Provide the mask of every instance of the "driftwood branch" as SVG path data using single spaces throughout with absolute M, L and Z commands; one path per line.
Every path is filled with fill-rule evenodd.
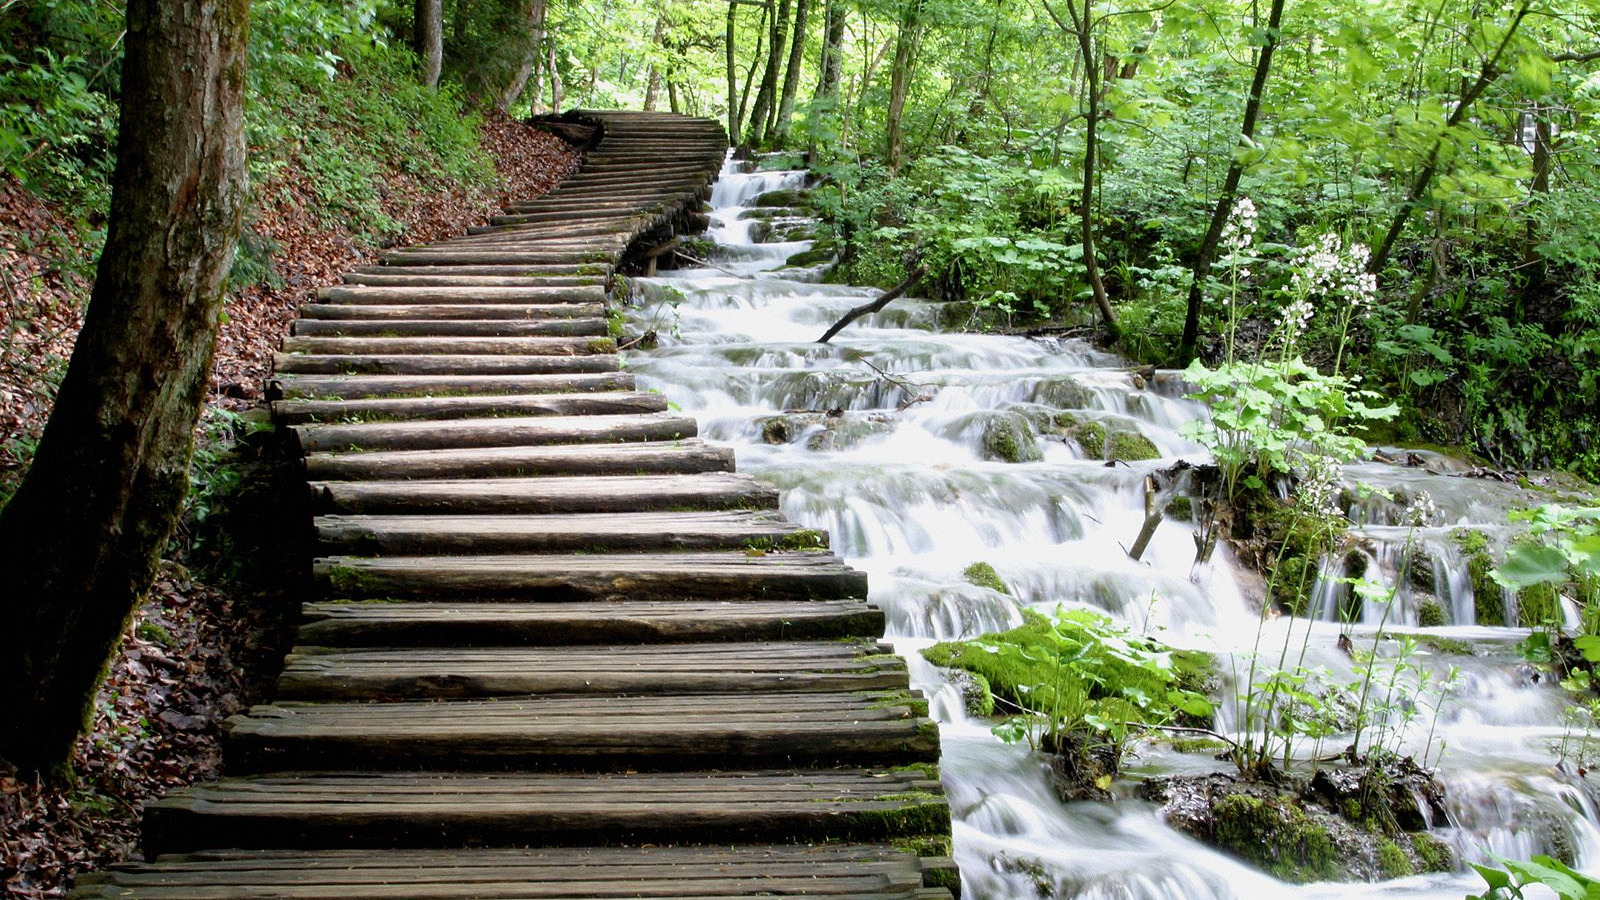
M 1164 513 L 1157 502 L 1157 487 L 1154 477 L 1148 475 L 1144 481 L 1144 512 L 1145 516 L 1142 527 L 1128 555 L 1135 561 L 1141 560 L 1156 529 L 1163 520 Z
M 843 328 L 861 316 L 880 311 L 891 302 L 907 293 L 926 273 L 926 266 L 918 266 L 900 283 L 883 294 L 873 302 L 851 309 L 819 338 L 817 342 L 826 344 Z

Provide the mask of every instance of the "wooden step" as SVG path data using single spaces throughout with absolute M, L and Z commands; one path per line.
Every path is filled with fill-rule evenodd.
M 276 696 L 279 701 L 335 701 L 480 698 L 525 695 L 670 695 L 745 693 L 809 693 L 908 689 L 909 683 L 903 660 L 871 639 L 855 641 L 731 643 L 636 646 L 353 649 L 302 647 L 290 654 L 278 682 Z
M 524 321 L 522 317 L 481 319 L 459 318 L 439 319 L 427 318 L 327 318 L 305 317 L 303 310 L 302 317 L 293 323 L 290 334 L 295 336 L 340 337 L 519 337 L 538 336 L 603 337 L 608 336 L 608 324 L 605 318 L 536 318 Z
M 105 872 L 77 875 L 71 897 L 80 900 L 212 900 L 219 898 L 291 898 L 295 900 L 672 900 L 693 897 L 739 900 L 797 895 L 855 900 L 919 900 L 926 881 L 925 860 L 886 844 L 828 844 L 621 848 L 603 847 L 523 849 L 519 848 L 219 851 L 168 855 L 153 863 L 123 863 Z
M 861 601 L 629 601 L 546 604 L 480 602 L 469 603 L 346 602 L 305 604 L 298 639 L 307 645 L 390 647 L 503 646 L 562 646 L 630 642 L 647 644 L 744 640 L 809 640 L 882 635 L 885 624 L 884 612 Z
M 694 419 L 660 414 L 601 416 L 556 416 L 434 421 L 304 425 L 291 428 L 304 452 L 376 451 L 381 450 L 429 450 L 563 444 L 611 443 L 621 441 L 668 441 L 695 436 L 697 426 Z
M 724 845 L 766 840 L 815 842 L 821 834 L 836 840 L 882 840 L 948 835 L 948 810 L 938 781 L 919 771 L 845 769 L 765 772 L 606 775 L 403 773 L 338 773 L 238 778 L 181 789 L 147 807 L 147 845 L 157 853 L 205 847 L 389 847 L 579 845 L 588 843 L 677 845 L 706 838 Z
M 302 319 L 348 321 L 471 321 L 506 320 L 524 322 L 532 325 L 603 319 L 608 308 L 599 302 L 544 305 L 508 304 L 306 304 L 299 309 Z
M 378 276 L 385 279 L 510 277 L 515 278 L 541 278 L 549 277 L 564 278 L 605 279 L 609 277 L 613 268 L 607 261 L 580 263 L 485 265 L 455 265 L 365 266 L 354 269 L 348 277 Z
M 458 286 L 404 285 L 385 286 L 345 285 L 321 288 L 318 292 L 319 301 L 336 304 L 367 304 L 392 305 L 413 303 L 434 304 L 463 303 L 478 305 L 513 303 L 524 305 L 547 305 L 559 303 L 604 303 L 606 291 L 602 285 L 576 286 L 496 286 L 480 285 Z
M 493 515 L 739 509 L 777 509 L 777 490 L 737 472 L 695 475 L 664 475 L 583 477 L 487 478 L 448 480 L 312 482 L 324 511 L 354 514 L 436 513 Z
M 373 273 L 351 272 L 342 276 L 343 282 L 350 285 L 383 287 L 604 287 L 605 277 L 593 275 L 474 275 L 464 274 L 448 275 L 412 274 L 404 269 L 388 269 Z
M 277 422 L 294 425 L 315 422 L 438 420 L 516 416 L 575 416 L 645 414 L 666 411 L 667 403 L 663 395 L 636 392 L 471 396 L 279 401 L 270 405 Z
M 279 375 L 268 385 L 271 399 L 351 399 L 427 395 L 439 396 L 620 391 L 631 390 L 634 386 L 634 376 L 619 372 L 567 375 L 496 375 L 476 376 L 454 375 L 422 376 L 342 375 Z
M 447 516 L 326 516 L 315 519 L 316 530 L 324 552 L 356 556 L 379 555 L 437 555 L 582 552 L 603 553 L 765 549 L 821 549 L 826 546 L 827 534 L 802 528 L 773 512 L 734 511 L 497 516 L 477 515 Z
M 778 553 L 706 552 L 660 554 L 508 555 L 364 557 L 336 556 L 317 559 L 313 564 L 313 576 L 331 598 L 513 598 L 537 602 L 565 602 L 598 600 L 741 599 L 861 599 L 867 595 L 867 576 L 826 551 Z
M 743 766 L 897 765 L 937 761 L 937 728 L 925 715 L 925 704 L 902 692 L 696 695 L 651 697 L 542 697 L 376 703 L 284 703 L 258 706 L 225 722 L 225 751 L 230 773 L 364 768 L 368 769 L 547 770 L 551 769 L 673 771 Z
M 388 252 L 383 258 L 388 266 L 445 266 L 456 267 L 477 265 L 518 268 L 528 266 L 556 264 L 611 264 L 613 255 L 604 251 L 572 250 L 544 251 L 498 251 L 480 252 L 464 251 L 438 252 L 408 250 Z
M 529 476 L 621 476 L 645 474 L 672 475 L 734 471 L 732 451 L 708 445 L 698 440 L 675 440 L 664 442 L 474 448 L 455 450 L 389 451 L 342 453 L 314 453 L 305 458 L 308 477 L 320 480 L 391 480 L 524 477 Z
M 602 353 L 568 356 L 538 355 L 495 355 L 437 354 L 425 355 L 364 353 L 342 354 L 279 353 L 274 356 L 273 366 L 276 373 L 332 375 L 501 375 L 569 374 L 615 372 L 620 368 L 614 354 Z
M 439 355 L 554 356 L 604 355 L 616 353 L 616 342 L 609 337 L 522 337 L 508 338 L 486 337 L 291 337 L 283 339 L 282 350 L 287 354 L 343 356 L 356 355 Z

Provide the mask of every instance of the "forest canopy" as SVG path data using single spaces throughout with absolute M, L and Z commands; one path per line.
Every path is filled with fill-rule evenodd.
M 1256 344 L 1289 302 L 1293 262 L 1333 234 L 1340 248 L 1359 247 L 1377 288 L 1341 352 L 1410 411 L 1379 438 L 1467 445 L 1496 463 L 1565 465 L 1594 476 L 1600 457 L 1592 405 L 1600 344 L 1600 216 L 1593 107 L 1600 89 L 1600 5 L 1584 0 L 1517 3 L 1180 0 L 1156 4 L 1066 0 L 605 0 L 458 0 L 413 3 L 258 0 L 251 11 L 252 149 L 314 137 L 284 124 L 265 99 L 313 98 L 328 115 L 375 115 L 338 98 L 338 84 L 384 65 L 427 74 L 424 20 L 438 15 L 442 91 L 463 109 L 507 108 L 520 115 L 587 106 L 665 109 L 720 119 L 744 147 L 805 151 L 829 184 L 818 196 L 845 279 L 888 286 L 925 264 L 924 291 L 977 304 L 1013 320 L 1101 321 L 1132 357 L 1163 364 L 1219 358 L 1227 329 Z M 121 12 L 116 2 L 12 2 L 0 14 L 0 164 L 26 187 L 71 202 L 91 240 L 103 211 L 117 91 Z M 1337 314 L 1317 314 L 1304 350 L 1315 363 L 1340 344 Z M 1246 197 L 1253 212 L 1250 246 L 1221 246 L 1228 218 Z M 321 156 L 335 187 L 369 164 L 359 150 Z M 408 130 L 421 142 L 451 141 L 451 121 L 422 117 Z M 456 168 L 483 164 L 465 153 L 447 157 Z M 253 175 L 275 157 L 256 152 Z

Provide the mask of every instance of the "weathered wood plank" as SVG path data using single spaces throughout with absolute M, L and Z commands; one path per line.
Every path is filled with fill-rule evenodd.
M 369 354 L 382 356 L 401 355 L 425 355 L 568 356 L 613 354 L 616 350 L 615 341 L 608 337 L 349 337 L 291 337 L 283 340 L 282 351 L 289 354 L 344 356 Z
M 322 547 L 351 556 L 386 555 L 528 553 L 603 553 L 761 549 L 820 549 L 826 546 L 827 534 L 803 528 L 771 512 L 732 511 L 499 516 L 479 515 L 439 516 L 413 515 L 317 517 L 315 525 Z
M 270 399 L 369 399 L 404 396 L 443 396 L 620 391 L 631 391 L 635 385 L 633 375 L 619 372 L 567 375 L 448 375 L 432 376 L 310 375 L 279 374 L 269 384 L 268 395 Z
M 664 475 L 589 477 L 490 478 L 466 480 L 420 480 L 397 482 L 312 482 L 313 487 L 326 511 L 353 514 L 430 513 L 487 515 L 659 511 L 706 509 L 776 509 L 778 496 L 773 488 L 738 473 L 710 473 L 699 475 Z
M 296 425 L 315 422 L 344 421 L 452 420 L 480 417 L 539 416 L 631 415 L 663 412 L 668 408 L 665 398 L 658 394 L 635 392 L 608 392 L 604 393 L 510 395 L 278 401 L 271 404 L 272 415 L 281 423 Z
M 151 805 L 148 842 L 162 852 L 221 844 L 239 847 L 424 847 L 450 843 L 573 845 L 592 841 L 678 844 L 704 838 L 720 844 L 762 840 L 810 840 L 823 833 L 845 840 L 871 840 L 948 833 L 948 814 L 937 782 L 909 772 L 848 770 L 796 771 L 775 776 L 749 772 L 687 777 L 668 775 L 449 775 L 423 774 L 315 775 L 299 778 L 231 778 L 215 784 L 185 789 Z
M 662 414 L 633 415 L 521 417 L 517 418 L 309 425 L 292 426 L 304 452 L 319 452 L 438 449 L 675 440 L 694 436 L 698 427 L 693 419 Z
M 613 642 L 658 643 L 697 641 L 812 639 L 881 635 L 885 621 L 883 611 L 859 601 L 627 601 L 595 603 L 538 604 L 520 603 L 313 603 L 303 607 L 300 640 L 309 645 L 340 646 L 564 646 Z
M 734 470 L 732 451 L 692 439 L 625 444 L 613 443 L 576 445 L 526 446 L 347 453 L 312 453 L 305 459 L 308 476 L 316 481 L 354 480 L 412 480 L 546 476 L 630 476 L 642 474 L 682 475 Z
M 500 303 L 534 304 L 573 303 L 599 303 L 605 300 L 604 286 L 489 286 L 485 285 L 451 286 L 398 285 L 390 286 L 344 285 L 321 288 L 318 292 L 320 302 L 336 304 L 375 304 L 390 305 L 412 303 L 442 304 L 449 303 L 466 303 L 480 305 Z
M 763 692 L 792 693 L 906 689 L 909 685 L 903 661 L 877 646 L 877 641 L 680 644 L 637 647 L 332 649 L 304 647 L 289 656 L 276 688 L 280 700 L 330 700 L 334 701 L 498 697 L 532 694 L 580 695 Z
M 472 355 L 450 354 L 423 355 L 366 353 L 344 355 L 279 353 L 274 356 L 274 371 L 281 374 L 360 375 L 504 375 L 533 374 L 577 374 L 618 371 L 619 365 L 614 354 L 594 354 L 571 356 L 531 355 Z
M 697 598 L 752 599 L 852 599 L 866 596 L 867 577 L 826 552 L 749 555 L 742 553 L 594 554 L 578 556 L 513 555 L 397 557 L 330 557 L 317 560 L 312 567 L 316 580 L 334 597 L 513 597 L 544 602 L 594 600 Z
M 304 316 L 293 324 L 290 335 L 301 337 L 519 337 L 539 336 L 602 337 L 608 335 L 608 323 L 603 317 L 577 318 L 555 318 L 527 320 L 506 318 L 475 319 L 459 318 L 401 318 L 385 316 L 380 318 L 317 318 Z

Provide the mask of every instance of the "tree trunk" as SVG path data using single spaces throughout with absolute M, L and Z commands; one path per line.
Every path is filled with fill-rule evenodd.
M 757 44 L 746 72 L 738 107 L 738 117 L 742 123 L 745 118 L 745 112 L 749 103 L 751 90 L 755 83 L 755 73 L 763 58 L 771 9 L 770 3 L 762 3 L 762 17 L 758 32 Z M 729 136 L 730 142 L 736 142 L 738 138 L 737 133 Z M 749 120 L 753 122 L 757 119 L 753 114 Z
M 1500 62 L 1522 22 L 1530 12 L 1531 4 L 1524 2 L 1517 10 L 1506 32 L 1489 58 L 1482 63 L 1477 78 L 1464 89 L 1446 123 L 1443 131 L 1434 141 L 1423 165 L 1414 178 L 1406 197 L 1397 210 L 1384 237 L 1369 259 L 1366 271 L 1376 275 L 1382 271 L 1412 213 L 1424 198 L 1438 169 L 1445 140 L 1449 133 L 1464 121 L 1471 106 L 1501 74 Z
M 90 714 L 96 687 L 139 595 L 148 588 L 185 496 L 195 426 L 205 399 L 225 285 L 238 237 L 246 175 L 242 123 L 249 0 L 128 0 L 118 149 L 108 232 L 85 321 L 32 467 L 0 517 L 0 541 L 10 561 L 0 613 L 8 628 L 9 646 L 0 656 L 0 756 L 29 771 L 61 767 Z
M 496 108 L 505 113 L 520 97 L 531 75 L 544 40 L 544 26 L 547 0 L 525 0 L 520 9 L 517 19 L 517 37 L 525 39 L 527 43 L 517 67 L 497 100 Z
M 772 135 L 775 142 L 780 142 L 787 137 L 790 121 L 793 114 L 800 77 L 802 72 L 809 19 L 811 0 L 796 0 L 793 34 L 775 125 Z
M 661 91 L 662 81 L 662 73 L 657 61 L 653 60 L 649 63 L 647 81 L 647 88 L 643 107 L 644 111 L 655 111 L 657 103 L 657 98 Z M 652 40 L 652 49 L 663 48 L 666 25 L 665 16 L 658 16 Z
M 551 83 L 552 99 L 551 112 L 559 112 L 563 101 L 563 82 L 557 64 L 557 51 L 553 44 L 547 50 L 548 71 Z
M 1080 239 L 1084 266 L 1092 297 L 1111 340 L 1119 339 L 1120 331 L 1115 312 L 1111 307 L 1097 259 L 1093 207 L 1099 157 L 1098 130 L 1102 106 L 1100 57 L 1093 30 L 1095 26 L 1091 0 L 1067 0 L 1069 22 L 1060 18 L 1048 2 L 1044 7 L 1059 27 L 1073 35 L 1077 43 L 1085 81 L 1083 90 L 1086 122 L 1085 143 L 1080 194 Z
M 921 32 L 921 13 L 924 0 L 909 0 L 902 17 L 896 39 L 894 62 L 891 71 L 891 89 L 886 119 L 886 136 L 885 158 L 891 170 L 898 172 L 904 162 L 902 119 L 907 95 L 920 42 Z
M 792 0 L 778 0 L 777 10 L 770 20 L 765 68 L 754 106 L 751 112 L 745 142 L 747 146 L 758 146 L 764 143 L 770 130 L 776 107 L 778 86 L 783 63 Z
M 842 77 L 843 51 L 843 40 L 847 23 L 848 10 L 843 0 L 829 0 L 826 12 L 826 30 L 820 66 L 821 72 L 815 96 L 819 99 L 837 101 Z
M 430 89 L 437 87 L 441 72 L 443 55 L 442 14 L 442 0 L 414 0 L 413 48 L 422 63 L 422 83 Z
M 742 115 L 739 104 L 740 97 L 736 61 L 736 29 L 739 0 L 728 0 L 725 27 L 725 64 L 728 100 L 727 107 L 727 131 L 730 141 L 736 141 L 742 125 Z
M 1243 163 L 1237 152 L 1232 158 L 1191 274 L 1191 284 L 1188 295 L 1184 328 L 1178 352 L 1180 366 L 1185 366 L 1194 359 L 1198 346 L 1200 312 L 1203 301 L 1204 285 L 1215 259 L 1222 233 L 1233 207 L 1243 170 Z M 1256 125 L 1274 52 L 1281 39 L 1281 23 L 1286 0 L 1272 0 L 1262 48 L 1259 52 L 1242 122 L 1240 145 L 1253 145 Z

